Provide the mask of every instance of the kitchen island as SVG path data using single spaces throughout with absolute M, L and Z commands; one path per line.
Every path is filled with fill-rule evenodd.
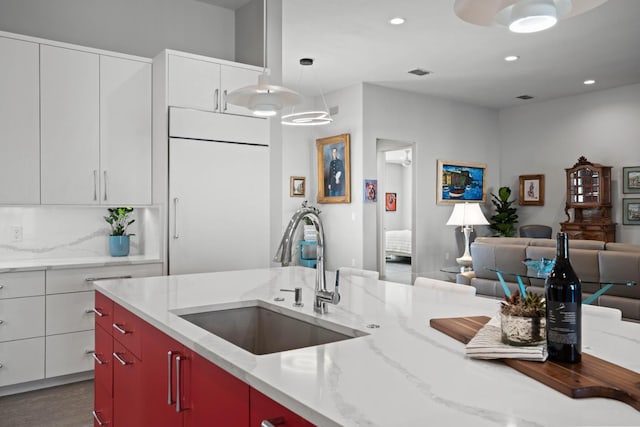
M 355 277 L 341 279 L 341 301 L 337 306 L 329 305 L 329 314 L 319 315 L 313 312 L 314 270 L 300 267 L 281 268 L 106 281 L 95 283 L 98 291 L 164 333 L 267 396 L 313 423 L 322 426 L 411 426 L 434 425 L 517 426 L 640 425 L 640 412 L 621 402 L 603 398 L 572 399 L 498 362 L 468 359 L 464 353 L 464 345 L 428 326 L 431 318 L 495 315 L 499 306 L 496 300 L 418 288 L 405 285 Z M 257 356 L 242 349 L 182 319 L 178 314 L 203 311 L 223 305 L 257 300 L 363 332 L 369 335 L 322 345 Z M 586 316 L 583 320 L 583 351 L 635 371 L 640 371 L 640 324 Z M 303 307 L 293 307 L 293 294 L 282 290 L 303 287 Z M 328 284 L 333 282 L 334 274 L 327 272 Z M 273 300 L 284 296 L 284 301 Z

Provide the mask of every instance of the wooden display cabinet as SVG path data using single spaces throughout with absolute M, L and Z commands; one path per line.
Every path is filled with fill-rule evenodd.
M 561 223 L 561 231 L 567 232 L 572 239 L 580 239 L 597 240 L 607 242 L 615 242 L 615 234 L 616 224 L 611 221 L 611 167 L 589 162 L 583 155 L 571 168 L 566 168 L 566 177 L 567 191 L 565 211 L 567 221 Z

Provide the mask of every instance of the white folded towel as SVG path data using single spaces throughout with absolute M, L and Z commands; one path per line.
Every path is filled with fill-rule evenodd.
M 499 317 L 493 317 L 486 325 L 482 327 L 466 346 L 465 352 L 470 358 L 490 359 L 512 358 L 533 361 L 537 361 L 544 362 L 547 358 L 547 352 L 546 345 L 542 344 L 533 346 L 513 346 L 502 343 L 501 338 L 501 329 Z

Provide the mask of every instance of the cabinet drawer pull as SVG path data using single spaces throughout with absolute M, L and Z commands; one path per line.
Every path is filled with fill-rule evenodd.
M 284 417 L 279 417 L 275 418 L 272 418 L 267 420 L 263 420 L 261 423 L 261 427 L 273 427 L 281 425 L 284 425 L 286 421 L 285 421 Z
M 176 360 L 176 413 L 182 412 L 181 411 L 181 389 L 180 384 L 181 378 L 180 380 L 181 375 L 180 373 L 181 361 L 185 359 L 183 358 L 185 357 L 177 356 L 175 360 Z
M 112 326 L 115 330 L 124 335 L 131 333 L 131 332 L 124 329 L 119 325 L 115 323 L 113 323 Z
M 97 412 L 94 410 L 93 409 L 92 414 L 95 420 L 98 425 L 98 426 L 102 426 L 107 424 L 107 422 L 102 421 L 99 417 Z
M 179 238 L 178 225 L 178 210 L 179 198 L 175 197 L 177 198 L 174 198 L 174 233 L 173 237 L 174 239 L 178 239 Z
M 105 314 L 101 312 L 99 308 L 93 308 L 92 310 L 94 314 L 100 317 L 104 317 L 105 315 Z
M 173 353 L 172 351 L 168 351 L 167 356 L 167 366 L 168 370 L 167 377 L 167 382 L 168 386 L 167 388 L 168 392 L 167 399 L 167 405 L 170 405 L 169 406 L 173 404 L 172 397 L 171 383 L 172 371 L 172 359 Z
M 228 108 L 227 97 L 227 90 L 224 90 L 223 93 L 223 112 L 226 112 Z
M 103 171 L 104 185 L 104 201 L 107 201 L 107 170 Z
M 108 364 L 108 361 L 106 360 L 101 360 L 99 356 L 94 352 L 92 355 L 93 358 L 99 366 L 100 365 Z
M 94 189 L 94 193 L 93 200 L 96 201 L 98 200 L 97 191 L 97 176 L 98 172 L 97 170 L 93 170 Z
M 102 280 L 128 279 L 133 277 L 132 276 L 132 275 L 121 275 L 117 276 L 113 276 L 97 277 L 93 277 L 85 278 L 84 281 L 88 283 L 90 282 Z
M 114 358 L 116 358 L 119 363 L 124 366 L 131 364 L 132 363 L 128 362 L 121 358 L 119 354 L 115 352 L 113 354 Z
M 215 89 L 214 95 L 215 105 L 214 111 L 218 111 L 219 107 L 219 89 Z

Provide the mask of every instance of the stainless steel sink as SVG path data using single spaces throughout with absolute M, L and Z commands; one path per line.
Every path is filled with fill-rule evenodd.
M 268 354 L 340 341 L 367 335 L 367 333 L 328 322 L 322 320 L 323 326 L 282 313 L 286 311 L 278 306 L 270 307 L 266 303 L 259 301 L 253 301 L 247 305 L 231 308 L 226 308 L 186 314 L 177 314 L 182 318 L 225 340 L 230 342 L 256 355 Z M 293 312 L 298 317 L 306 317 L 318 323 L 319 319 Z

